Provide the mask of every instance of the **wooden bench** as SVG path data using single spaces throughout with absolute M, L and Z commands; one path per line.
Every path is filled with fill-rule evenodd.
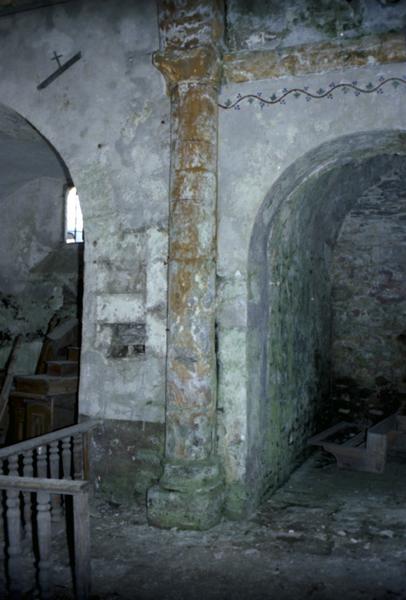
M 355 423 L 341 422 L 310 438 L 308 444 L 322 447 L 326 451 L 334 455 L 337 461 L 337 466 L 341 468 L 376 473 L 384 473 L 387 455 L 389 449 L 406 450 L 406 416 L 401 408 L 399 412 L 391 415 L 369 428 L 359 428 Z

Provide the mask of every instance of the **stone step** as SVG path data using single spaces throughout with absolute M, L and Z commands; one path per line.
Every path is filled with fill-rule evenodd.
M 61 360 L 57 361 L 47 361 L 47 374 L 57 376 L 64 376 L 77 375 L 79 370 L 79 366 L 77 361 L 71 360 Z
M 16 392 L 26 392 L 36 394 L 52 395 L 74 393 L 77 391 L 78 383 L 78 376 L 56 376 L 47 374 L 43 375 L 40 375 L 18 376 L 14 379 Z

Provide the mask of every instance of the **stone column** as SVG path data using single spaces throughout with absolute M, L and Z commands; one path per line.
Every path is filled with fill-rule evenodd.
M 183 50 L 171 49 L 155 56 L 155 63 L 166 78 L 171 98 L 171 166 L 170 195 L 168 305 L 168 328 L 166 436 L 166 452 L 163 476 L 158 485 L 148 491 L 148 518 L 150 523 L 156 526 L 205 529 L 219 521 L 223 499 L 223 482 L 216 456 L 216 379 L 215 324 L 216 228 L 217 174 L 217 101 L 221 63 L 216 47 L 211 44 Z

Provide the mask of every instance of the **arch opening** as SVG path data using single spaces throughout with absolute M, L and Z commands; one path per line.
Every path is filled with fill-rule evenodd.
M 253 231 L 250 253 L 249 272 L 250 282 L 248 348 L 249 397 L 248 424 L 249 449 L 247 471 L 251 479 L 250 485 L 258 499 L 282 483 L 306 455 L 307 440 L 313 433 L 338 420 L 357 419 L 371 424 L 395 409 L 403 392 L 404 364 L 403 326 L 406 307 L 404 245 L 406 233 L 405 214 L 406 146 L 404 133 L 383 131 L 344 137 L 319 147 L 300 159 L 279 178 L 262 206 Z
M 83 244 L 65 244 L 65 190 L 73 184 L 68 168 L 54 148 L 29 122 L 10 108 L 0 105 L 0 200 L 2 208 L 2 234 L 0 241 L 0 374 L 4 377 L 13 344 L 19 335 L 22 341 L 17 353 L 15 384 L 9 398 L 9 424 L 3 422 L 3 438 L 12 443 L 75 422 L 77 415 L 78 365 L 82 309 Z M 65 388 L 63 378 L 70 377 Z

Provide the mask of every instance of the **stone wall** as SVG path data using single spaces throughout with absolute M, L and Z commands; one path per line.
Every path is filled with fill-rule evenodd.
M 374 33 L 380 33 L 388 31 L 401 31 L 405 24 L 406 14 L 406 2 L 393 3 L 377 0 L 255 0 L 248 2 L 244 0 L 227 0 L 227 43 L 230 50 L 258 50 L 293 46 L 298 44 L 319 42 L 339 38 L 349 38 Z
M 164 425 L 160 423 L 142 422 L 135 422 L 120 420 L 105 420 L 102 426 L 96 429 L 92 437 L 90 448 L 90 477 L 93 482 L 96 493 L 101 494 L 110 501 L 120 504 L 130 504 L 135 501 L 144 504 L 146 499 L 146 490 L 158 481 L 162 473 L 162 465 L 161 458 L 163 454 Z
M 0 239 L 0 328 L 1 333 L 0 350 L 0 358 L 2 366 L 8 358 L 14 338 L 19 334 L 23 334 L 23 342 L 18 355 L 16 367 L 20 373 L 34 373 L 39 353 L 50 319 L 56 314 L 60 317 L 77 316 L 80 299 L 78 294 L 80 263 L 79 250 L 75 244 L 65 250 L 64 231 L 64 194 L 65 180 L 60 178 L 41 178 L 32 180 L 8 194 L 2 194 L 0 201 L 2 208 L 2 235 Z M 0 159 L 0 171 L 2 166 Z
M 106 436 L 96 439 L 95 472 L 108 490 L 108 478 L 114 476 L 114 490 L 125 489 L 127 495 L 139 491 L 135 481 L 127 488 L 127 476 L 136 455 L 131 443 L 119 444 L 120 461 L 103 461 L 102 456 L 114 456 L 114 440 L 135 438 L 144 424 L 159 459 L 163 444 L 152 442 L 165 421 L 169 165 L 170 161 L 169 101 L 162 77 L 153 64 L 152 55 L 159 47 L 156 2 L 142 1 L 100 2 L 90 0 L 59 5 L 0 20 L 2 51 L 0 101 L 26 117 L 60 153 L 77 187 L 82 204 L 86 228 L 84 312 L 80 399 L 81 414 L 106 419 Z M 321 226 L 312 222 L 314 212 L 300 211 L 301 197 L 310 205 L 315 198 L 321 215 L 328 181 L 321 179 L 321 173 L 340 171 L 346 164 L 403 151 L 406 120 L 404 89 L 397 80 L 404 76 L 403 43 L 399 35 L 395 45 L 400 52 L 369 53 L 367 44 L 358 63 L 341 48 L 340 61 L 328 62 L 335 50 L 328 46 L 321 62 L 317 50 L 305 70 L 285 69 L 278 63 L 279 79 L 255 80 L 269 62 L 264 55 L 262 68 L 246 83 L 224 84 L 220 92 L 219 129 L 212 134 L 218 145 L 217 255 L 210 265 L 210 277 L 217 275 L 216 316 L 212 296 L 206 305 L 210 315 L 210 344 L 216 328 L 218 347 L 218 401 L 210 401 L 210 425 L 217 418 L 218 445 L 226 477 L 228 514 L 238 516 L 251 509 L 264 491 L 281 477 L 270 478 L 270 422 L 276 382 L 270 372 L 271 356 L 285 364 L 285 354 L 297 349 L 309 333 L 311 339 L 302 356 L 310 368 L 303 381 L 309 381 L 325 370 L 315 358 L 326 345 L 313 319 L 313 309 L 307 300 L 319 285 L 319 305 L 327 290 L 321 280 L 325 267 L 308 277 L 312 258 L 326 260 L 320 246 L 310 244 L 305 233 L 316 235 Z M 230 50 L 272 48 L 397 29 L 404 15 L 404 3 L 391 7 L 369 0 L 330 3 L 292 2 L 253 3 L 254 19 L 247 3 L 229 0 L 226 21 Z M 305 438 L 315 422 L 314 412 L 321 397 L 310 407 L 314 394 L 307 389 L 302 404 L 296 402 L 302 383 L 294 379 L 279 422 L 287 430 L 277 432 L 292 451 L 281 472 L 284 476 L 302 451 Z M 202 35 L 205 42 L 213 24 L 189 31 L 185 15 L 171 28 L 171 13 L 187 3 L 168 1 L 167 43 L 176 45 L 179 33 L 191 43 Z M 207 155 L 196 151 L 195 137 L 174 139 L 172 146 L 192 172 L 207 168 Z M 43 91 L 36 86 L 54 70 L 54 49 L 66 60 L 80 50 L 83 57 Z M 277 338 L 268 332 L 276 330 L 269 299 L 286 311 L 288 305 L 291 323 Z M 194 421 L 186 421 L 191 404 L 181 414 L 183 432 L 175 441 L 194 440 Z M 195 334 L 193 318 L 186 325 L 175 318 L 173 322 L 182 335 Z M 334 219 L 340 196 L 336 196 L 326 217 L 338 227 L 345 213 Z M 267 107 L 260 97 L 270 99 L 295 89 L 303 90 Z M 286 282 L 275 295 L 267 287 L 274 274 Z M 293 208 L 286 215 L 293 227 L 284 227 L 282 206 L 291 199 Z M 181 112 L 182 118 L 199 120 L 200 110 Z M 202 88 L 192 67 L 190 71 L 191 87 Z M 296 257 L 304 243 L 307 247 L 302 257 L 290 262 L 290 249 Z M 272 274 L 273 262 L 281 260 L 281 272 Z M 347 81 L 354 87 L 336 89 L 335 83 Z M 218 116 L 213 88 L 211 116 Z M 217 181 L 217 161 L 213 158 L 213 186 Z M 208 187 L 203 183 L 199 201 L 207 197 Z M 192 231 L 179 224 L 179 238 Z M 198 0 L 190 4 L 207 18 Z M 203 289 L 207 279 L 197 281 L 188 277 Z M 213 352 L 207 357 L 214 374 Z M 180 123 L 174 113 L 174 133 Z M 335 72 L 330 64 L 345 66 Z M 317 184 L 305 189 L 308 179 Z M 213 434 L 209 450 L 216 446 Z M 238 99 L 236 110 L 228 108 Z M 210 211 L 214 214 L 215 193 Z
M 152 55 L 159 47 L 156 3 L 148 0 L 111 2 L 88 0 L 45 7 L 0 19 L 3 61 L 0 67 L 2 86 L 0 102 L 24 117 L 48 140 L 61 156 L 78 190 L 85 222 L 85 269 L 81 368 L 79 402 L 82 416 L 93 416 L 116 422 L 113 426 L 133 427 L 132 436 L 136 437 L 141 423 L 162 423 L 165 417 L 166 283 L 169 162 L 169 102 L 162 77 L 152 63 Z M 82 58 L 44 90 L 36 87 L 55 70 L 54 50 L 61 55 L 62 64 L 80 50 Z M 121 453 L 121 473 L 113 465 L 115 486 L 127 488 L 128 468 L 134 465 L 131 450 Z M 104 450 L 108 453 L 109 441 L 105 440 Z M 105 467 L 101 476 L 106 479 Z
M 399 403 L 399 393 L 404 388 L 406 373 L 405 333 L 406 329 L 406 262 L 405 247 L 406 225 L 405 165 L 394 158 L 390 171 L 381 173 L 380 182 L 365 191 L 345 219 L 334 252 L 332 277 L 333 281 L 333 339 L 332 352 L 334 393 L 339 414 L 346 419 L 357 418 L 367 421 L 375 421 L 396 409 Z
M 303 95 L 290 96 L 283 102 L 268 107 L 259 101 L 247 98 L 239 103 L 239 108 L 221 109 L 220 114 L 218 267 L 219 417 L 219 445 L 225 464 L 229 495 L 227 507 L 231 515 L 245 509 L 264 488 L 258 482 L 267 481 L 272 488 L 272 477 L 266 456 L 267 444 L 263 424 L 267 422 L 266 411 L 268 358 L 262 332 L 267 330 L 268 320 L 262 320 L 266 294 L 263 281 L 267 280 L 263 266 L 267 261 L 266 241 L 270 233 L 265 233 L 282 202 L 309 177 L 334 164 L 339 153 L 343 162 L 358 161 L 358 142 L 366 131 L 372 136 L 368 152 L 374 154 L 392 130 L 406 125 L 403 100 L 404 88 L 388 85 L 383 94 L 332 93 L 323 100 L 306 100 Z M 324 74 L 230 84 L 223 87 L 221 101 L 223 105 L 247 94 L 261 95 L 269 99 L 294 87 L 311 91 L 327 90 L 332 82 L 356 81 L 361 85 L 403 72 L 403 65 L 386 65 Z M 312 417 L 297 436 L 298 450 L 305 437 L 316 424 Z M 326 198 L 322 184 L 307 199 Z M 296 415 L 294 410 L 284 422 L 293 424 Z M 347 175 L 341 174 L 341 182 L 346 182 Z M 312 224 L 304 219 L 305 230 Z M 339 142 L 346 133 L 348 141 Z M 361 195 L 365 188 L 358 188 Z M 289 451 L 296 447 L 291 443 Z
M 335 416 L 331 396 L 331 367 L 337 380 L 340 369 L 363 394 L 367 385 L 373 390 L 379 383 L 382 400 L 384 391 L 392 382 L 392 400 L 396 400 L 394 375 L 398 369 L 397 389 L 404 374 L 399 336 L 403 330 L 404 313 L 403 274 L 403 248 L 404 232 L 401 223 L 404 207 L 401 197 L 406 163 L 404 157 L 379 155 L 365 160 L 354 159 L 319 172 L 301 183 L 285 200 L 271 222 L 267 261 L 268 269 L 262 292 L 262 311 L 268 315 L 265 357 L 266 369 L 263 392 L 265 401 L 260 427 L 265 428 L 264 442 L 265 487 L 272 489 L 287 477 L 294 465 L 304 458 L 308 439 L 313 432 L 325 428 Z M 337 236 L 344 219 L 340 238 L 337 245 Z M 335 316 L 334 327 L 332 321 L 333 309 Z
M 321 427 L 329 418 L 329 391 L 331 311 L 330 306 L 330 242 L 335 232 L 335 222 L 331 223 L 325 215 L 319 214 L 320 204 L 310 196 L 322 196 L 323 184 L 317 180 L 306 186 L 299 186 L 273 222 L 268 245 L 268 291 L 266 300 L 268 304 L 266 391 L 264 414 L 264 436 L 266 472 L 263 483 L 264 489 L 273 489 L 287 477 L 295 464 L 302 459 L 307 440 L 312 431 Z M 331 192 L 330 201 L 335 197 Z

